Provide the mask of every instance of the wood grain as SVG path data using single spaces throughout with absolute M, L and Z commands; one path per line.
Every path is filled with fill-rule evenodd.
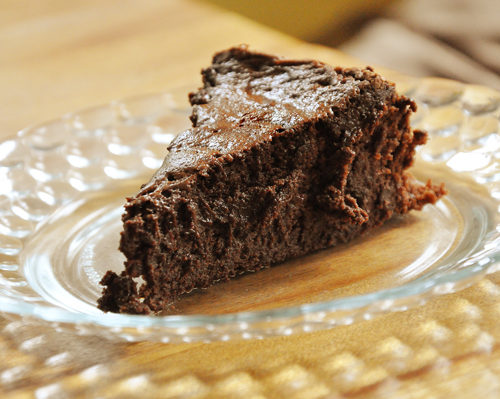
M 489 276 L 464 292 L 435 299 L 424 307 L 328 331 L 259 341 L 204 344 L 167 345 L 151 343 L 127 344 L 62 333 L 51 327 L 32 326 L 28 321 L 0 320 L 0 395 L 4 398 L 61 397 L 145 398 L 208 397 L 300 398 L 355 397 L 439 398 L 444 397 L 498 397 L 500 368 L 498 315 L 499 273 Z M 355 65 L 363 64 L 334 50 L 303 43 L 231 13 L 193 1 L 119 0 L 2 0 L 0 16 L 0 140 L 25 126 L 45 121 L 67 112 L 125 97 L 185 85 L 198 86 L 200 68 L 207 64 L 213 52 L 240 43 L 248 43 L 255 49 L 300 58 L 317 58 L 332 64 Z
M 162 2 L 151 0 L 140 1 L 132 0 L 86 0 L 38 2 L 25 0 L 4 3 L 0 19 L 0 84 L 2 91 L 0 98 L 0 136 L 4 137 L 27 125 L 48 120 L 78 109 L 137 94 L 160 91 L 169 87 L 187 84 L 199 86 L 199 69 L 208 64 L 213 52 L 242 43 L 249 43 L 254 49 L 303 58 L 319 57 L 333 63 L 355 63 L 350 58 L 332 50 L 310 46 L 233 14 L 199 3 L 177 0 Z

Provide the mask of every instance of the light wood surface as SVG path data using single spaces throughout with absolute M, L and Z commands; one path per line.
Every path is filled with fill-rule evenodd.
M 500 312 L 500 276 L 496 272 L 461 293 L 439 297 L 422 307 L 327 331 L 256 341 L 242 341 L 201 344 L 116 343 L 90 337 L 82 337 L 7 319 L 0 320 L 0 395 L 4 398 L 92 397 L 113 398 L 243 397 L 248 398 L 337 398 L 348 397 L 399 398 L 498 397 L 500 390 L 500 329 L 497 322 Z M 79 0 L 65 1 L 4 0 L 0 4 L 0 140 L 26 126 L 43 122 L 70 111 L 120 98 L 184 85 L 199 86 L 199 69 L 207 64 L 214 51 L 247 42 L 253 48 L 292 57 L 320 59 L 332 64 L 364 65 L 337 51 L 301 42 L 232 14 L 201 3 L 186 1 Z
M 4 0 L 0 18 L 0 85 L 2 92 L 0 99 L 0 115 L 1 137 L 30 124 L 48 120 L 67 112 L 137 94 L 164 90 L 169 87 L 186 84 L 199 85 L 199 70 L 208 63 L 215 51 L 242 43 L 249 43 L 252 48 L 288 56 L 304 58 L 318 56 L 331 63 L 352 63 L 356 62 L 338 52 L 310 46 L 230 13 L 221 11 L 203 3 L 175 0 L 162 2 L 154 1 L 121 0 L 89 1 L 77 0 L 69 2 L 53 0 L 47 2 Z

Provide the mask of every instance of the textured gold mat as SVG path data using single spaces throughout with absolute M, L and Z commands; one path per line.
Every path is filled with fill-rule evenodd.
M 0 380 L 4 398 L 36 397 L 41 398 L 70 397 L 124 398 L 129 397 L 156 398 L 207 398 L 230 397 L 263 398 L 283 397 L 294 398 L 394 397 L 399 398 L 494 397 L 500 396 L 500 353 L 498 344 L 500 339 L 500 272 L 495 272 L 459 293 L 434 298 L 424 306 L 404 312 L 385 315 L 350 326 L 339 327 L 329 331 L 255 341 L 237 341 L 224 343 L 171 345 L 154 343 L 118 344 L 91 337 L 76 337 L 70 333 L 59 333 L 49 328 L 41 328 L 34 323 L 18 320 L 2 320 L 0 346 L 4 360 L 0 367 Z

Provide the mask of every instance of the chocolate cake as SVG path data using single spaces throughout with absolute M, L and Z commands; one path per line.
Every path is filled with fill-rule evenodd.
M 126 258 L 125 269 L 120 275 L 108 271 L 101 282 L 105 287 L 97 306 L 105 311 L 145 314 L 162 311 L 181 295 L 195 288 L 202 288 L 249 271 L 253 271 L 324 248 L 346 242 L 379 225 L 394 215 L 420 209 L 426 204 L 433 203 L 445 193 L 443 187 L 418 183 L 405 171 L 412 163 L 415 147 L 426 142 L 426 133 L 410 129 L 409 118 L 416 105 L 409 99 L 396 93 L 394 86 L 370 69 L 334 68 L 316 61 L 283 60 L 273 56 L 248 51 L 244 46 L 217 53 L 210 67 L 202 71 L 203 87 L 189 96 L 192 107 L 192 127 L 178 136 L 170 145 L 163 165 L 134 198 L 127 198 L 120 247 Z

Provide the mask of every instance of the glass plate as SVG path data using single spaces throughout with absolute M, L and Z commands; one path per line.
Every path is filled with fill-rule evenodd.
M 414 126 L 430 132 L 430 142 L 420 150 L 413 172 L 418 179 L 446 183 L 450 194 L 437 204 L 392 220 L 384 226 L 349 244 L 326 250 L 183 296 L 166 315 L 158 316 L 140 316 L 103 313 L 94 306 L 101 290 L 98 283 L 106 269 L 121 270 L 123 257 L 117 249 L 121 226 L 120 219 L 125 196 L 134 194 L 161 164 L 167 145 L 177 133 L 188 127 L 188 106 L 184 89 L 125 100 L 67 115 L 55 121 L 20 131 L 16 137 L 0 143 L 0 310 L 3 317 L 26 318 L 62 329 L 114 339 L 179 342 L 226 340 L 237 338 L 259 338 L 325 329 L 371 318 L 380 313 L 404 310 L 439 294 L 454 292 L 470 284 L 499 264 L 500 232 L 499 214 L 500 198 L 500 93 L 489 89 L 436 78 L 407 82 L 404 91 L 419 101 L 419 110 L 413 119 Z

